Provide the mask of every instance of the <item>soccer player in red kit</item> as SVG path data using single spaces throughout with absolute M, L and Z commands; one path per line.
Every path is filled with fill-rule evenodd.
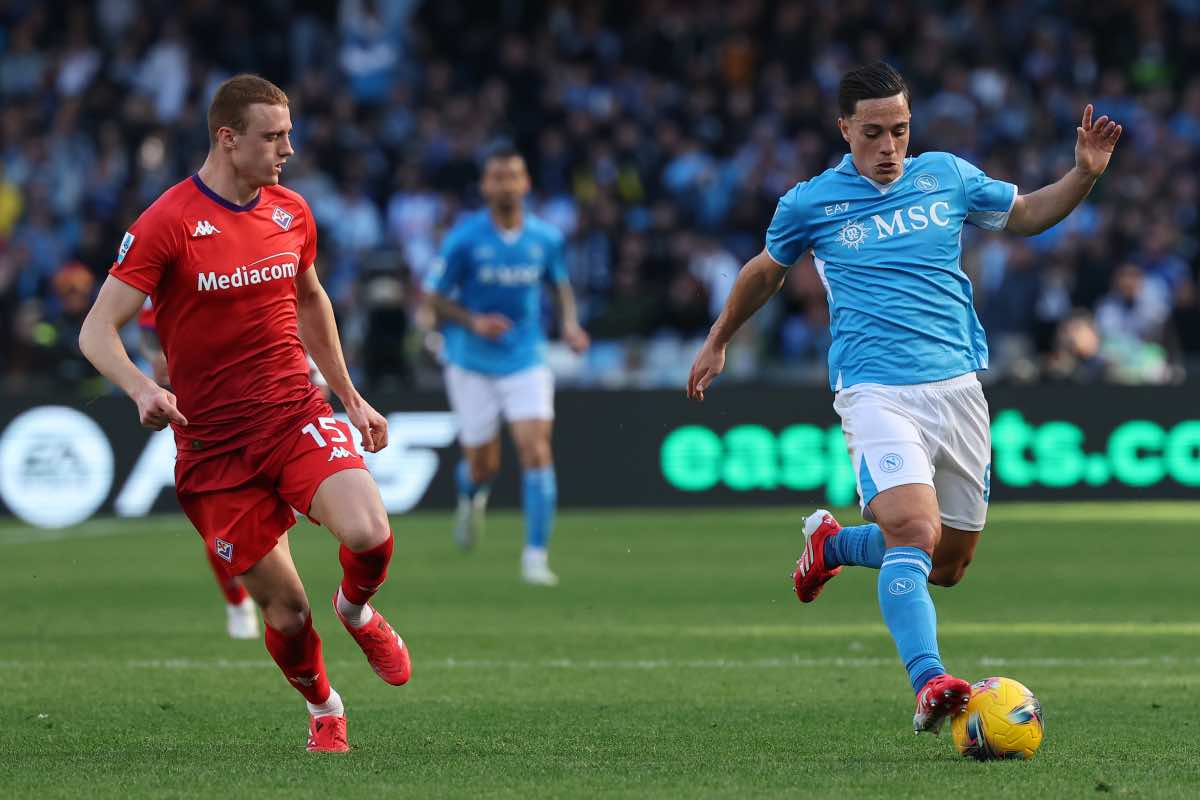
M 334 599 L 335 612 L 381 679 L 398 686 L 412 674 L 407 647 L 369 600 L 385 579 L 394 541 L 379 492 L 350 436 L 307 375 L 306 348 L 343 404 L 368 453 L 387 446 L 387 422 L 354 389 L 343 358 L 332 307 L 314 271 L 316 225 L 303 197 L 277 184 L 284 164 L 291 155 L 289 100 L 277 86 L 254 75 L 238 75 L 219 86 L 208 112 L 210 151 L 200 171 L 166 191 L 127 231 L 113 266 L 81 331 L 80 346 L 87 359 L 136 403 L 141 424 L 157 430 L 172 424 L 177 442 L 176 491 L 182 507 L 208 546 L 242 582 L 264 613 L 266 647 L 282 672 L 308 703 L 310 752 L 347 751 L 344 704 L 330 685 L 305 591 L 290 555 L 287 532 L 295 520 L 293 507 L 326 526 L 339 541 L 343 578 Z M 144 375 L 129 359 L 117 331 L 139 311 L 150 295 L 174 394 Z

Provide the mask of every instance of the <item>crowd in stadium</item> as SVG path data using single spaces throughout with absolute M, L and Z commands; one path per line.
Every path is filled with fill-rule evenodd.
M 525 154 L 536 185 L 531 207 L 568 236 L 568 266 L 594 346 L 582 360 L 556 350 L 552 361 L 564 383 L 682 387 L 692 353 L 720 308 L 742 262 L 759 251 L 778 196 L 847 152 L 835 125 L 837 80 L 852 65 L 883 58 L 903 71 L 913 91 L 913 151 L 950 150 L 1027 192 L 1053 181 L 1070 168 L 1076 125 L 1086 101 L 1125 124 L 1125 143 L 1088 201 L 1062 224 L 1032 239 L 970 230 L 964 260 L 993 352 L 991 380 L 1173 382 L 1200 356 L 1200 298 L 1195 287 L 1200 203 L 1200 82 L 1189 63 L 1200 47 L 1200 2 L 910 3 L 849 0 L 637 3 L 533 2 L 264 0 L 251 8 L 204 0 L 185 3 L 108 0 L 70 4 L 17 1 L 0 9 L 0 371 L 8 387 L 96 383 L 76 344 L 78 327 L 128 225 L 160 192 L 198 168 L 209 145 L 203 111 L 216 84 L 239 71 L 256 71 L 289 91 L 296 151 L 283 182 L 306 196 L 321 227 L 319 267 L 335 304 L 353 368 L 367 387 L 413 385 L 437 375 L 419 287 L 444 233 L 462 211 L 477 206 L 477 154 L 497 136 L 511 137 Z M 730 349 L 729 379 L 824 381 L 828 312 L 816 271 L 803 264 Z

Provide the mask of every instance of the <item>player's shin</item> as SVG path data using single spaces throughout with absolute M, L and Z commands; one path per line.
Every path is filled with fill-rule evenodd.
M 331 697 L 331 690 L 323 658 L 321 640 L 312 625 L 310 614 L 306 619 L 303 628 L 296 634 L 289 636 L 266 624 L 265 643 L 268 651 L 287 679 L 308 703 L 319 706 L 328 703 Z
M 881 529 L 875 523 L 859 526 L 842 528 L 837 534 L 826 539 L 824 547 L 824 555 L 826 567 L 831 568 L 839 566 L 863 566 L 876 569 L 881 567 L 886 547 Z
M 358 628 L 370 621 L 373 613 L 368 603 L 386 579 L 387 571 L 394 550 L 394 536 L 390 535 L 383 543 L 366 551 L 356 552 L 343 545 L 339 548 L 339 559 L 343 569 L 343 577 L 336 600 L 338 612 L 351 627 Z
M 940 657 L 936 634 L 936 612 L 928 590 L 927 581 L 932 564 L 930 556 L 919 548 L 903 546 L 886 549 L 878 579 L 878 598 L 883 618 L 895 642 L 900 657 L 904 664 L 914 691 L 918 691 L 929 679 L 945 672 Z
M 457 491 L 460 496 L 473 500 L 479 492 L 490 492 L 491 483 L 477 483 L 472 480 L 469 465 L 465 458 L 458 462 L 455 473 Z
M 523 506 L 526 529 L 526 551 L 545 552 L 553 527 L 557 501 L 557 491 L 556 478 L 553 465 L 528 469 L 523 473 Z

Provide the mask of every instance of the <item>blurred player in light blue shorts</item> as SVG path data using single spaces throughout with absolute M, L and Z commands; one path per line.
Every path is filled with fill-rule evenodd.
M 545 338 L 541 310 L 543 285 L 551 286 L 559 308 L 563 340 L 577 353 L 589 347 L 589 337 L 578 323 L 574 297 L 566 274 L 563 234 L 523 208 L 531 183 L 524 159 L 513 146 L 503 141 L 491 147 L 484 158 L 480 188 L 487 207 L 466 217 L 448 233 L 426 284 L 433 308 L 444 325 L 447 394 L 458 420 L 464 457 L 457 468 L 458 503 L 454 532 L 457 543 L 465 549 L 473 547 L 481 531 L 489 491 L 500 464 L 500 418 L 507 420 L 523 469 L 522 492 L 527 537 L 521 563 L 521 577 L 529 584 L 553 586 L 559 581 L 548 565 L 547 549 L 557 504 L 557 487 L 552 455 L 553 377 L 544 360 Z

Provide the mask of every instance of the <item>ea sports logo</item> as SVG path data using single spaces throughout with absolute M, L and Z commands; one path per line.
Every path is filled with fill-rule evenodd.
M 11 511 L 27 523 L 46 528 L 66 527 L 86 520 L 102 505 L 113 483 L 113 451 L 105 434 L 93 420 L 81 412 L 65 406 L 45 406 L 26 411 L 11 421 L 0 438 L 0 495 Z

